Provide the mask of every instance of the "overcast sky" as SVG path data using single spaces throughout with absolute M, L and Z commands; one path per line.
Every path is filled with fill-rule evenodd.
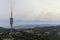
M 15 9 L 14 13 L 15 11 L 14 16 L 16 19 L 20 19 L 31 20 L 48 20 L 55 21 L 53 20 L 57 21 L 60 20 L 59 17 L 60 19 L 60 1 L 58 0 L 15 0 L 16 4 L 15 2 Z
M 3 20 L 9 20 L 10 16 L 10 12 L 11 8 L 10 10 L 10 5 L 12 2 L 13 8 L 13 14 L 14 20 L 33 20 L 42 21 L 40 20 L 45 21 L 60 21 L 60 0 L 0 0 L 0 20 L 3 21 L 1 20 L 5 21 Z M 2 23 L 1 21 L 0 23 Z

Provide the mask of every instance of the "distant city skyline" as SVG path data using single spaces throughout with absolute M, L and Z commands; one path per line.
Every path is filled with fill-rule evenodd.
M 60 0 L 0 0 L 0 25 L 3 26 L 3 25 L 7 26 L 8 25 L 9 27 L 9 20 L 11 11 L 9 10 L 11 10 L 10 7 L 11 2 L 13 6 L 13 14 L 14 20 L 17 20 L 13 22 L 16 24 L 16 25 L 23 24 L 24 24 L 24 20 L 25 21 L 25 24 L 28 19 L 29 22 L 27 22 L 28 25 L 30 21 L 31 21 L 32 24 L 37 22 L 36 21 L 38 22 L 36 23 L 41 23 L 39 22 L 44 23 L 40 21 L 43 21 L 47 23 L 51 23 L 49 22 L 59 24 L 60 20 Z M 21 19 L 22 21 L 23 22 L 20 21 Z M 19 19 L 19 23 L 18 21 Z M 33 20 L 34 22 L 32 22 Z M 16 22 L 17 23 L 15 23 L 15 22 Z M 20 22 L 21 22 L 21 23 L 20 24 Z

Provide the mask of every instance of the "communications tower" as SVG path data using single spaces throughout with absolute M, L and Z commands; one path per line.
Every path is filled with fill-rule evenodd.
M 13 29 L 13 17 L 12 6 L 11 7 L 11 14 L 10 21 L 11 33 L 12 35 Z

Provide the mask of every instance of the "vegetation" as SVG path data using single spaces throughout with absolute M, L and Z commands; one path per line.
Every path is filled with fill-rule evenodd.
M 6 34 L 1 34 L 1 38 L 0 39 L 3 40 L 1 39 L 6 40 L 47 40 L 47 34 L 46 36 L 42 35 L 38 35 L 33 33 L 21 32 L 17 33 L 13 33 L 12 35 L 12 39 L 8 33 Z
M 60 27 L 59 26 L 57 27 L 56 26 L 53 26 L 53 27 L 43 27 L 43 28 L 39 28 L 38 26 L 37 28 L 33 28 L 33 29 L 24 29 L 24 30 L 20 30 L 19 28 L 18 31 L 17 30 L 13 29 L 14 30 L 12 34 L 9 33 L 10 29 L 5 29 L 3 28 L 3 31 L 1 27 L 1 31 L 0 31 L 0 40 L 60 40 L 60 33 L 59 32 L 60 32 Z M 58 34 L 59 33 L 59 34 Z M 11 35 L 12 35 L 12 36 Z

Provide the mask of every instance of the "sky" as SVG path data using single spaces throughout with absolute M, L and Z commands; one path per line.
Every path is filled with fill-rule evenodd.
M 30 24 L 34 23 L 32 24 L 37 23 L 37 24 L 40 23 L 51 23 L 49 24 L 54 23 L 59 24 L 60 20 L 60 0 L 0 0 L 0 26 L 9 26 L 9 21 L 11 10 L 10 6 L 11 8 L 11 3 L 12 5 L 13 15 L 14 21 L 14 25 L 26 24 Z

